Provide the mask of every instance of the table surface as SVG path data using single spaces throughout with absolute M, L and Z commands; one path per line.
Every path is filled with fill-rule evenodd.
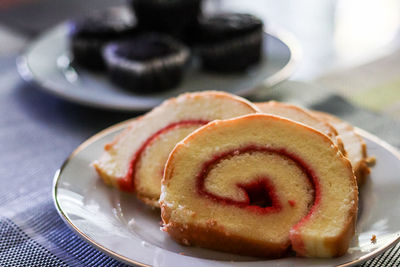
M 97 266 L 102 265 L 117 266 L 121 264 L 89 246 L 66 227 L 57 214 L 51 199 L 51 186 L 54 173 L 70 153 L 81 143 L 92 135 L 109 126 L 137 115 L 133 113 L 110 112 L 85 107 L 70 103 L 46 94 L 21 80 L 15 68 L 15 57 L 32 38 L 63 20 L 89 10 L 94 6 L 98 8 L 125 2 L 121 1 L 91 0 L 86 1 L 38 0 L 0 1 L 0 146 L 3 152 L 0 156 L 0 266 Z M 303 61 L 295 75 L 289 81 L 261 93 L 257 100 L 273 99 L 292 102 L 333 113 L 348 121 L 377 135 L 400 149 L 400 124 L 395 102 L 388 108 L 389 99 L 379 102 L 375 96 L 383 93 L 396 91 L 400 75 L 398 44 L 400 0 L 347 0 L 329 1 L 325 0 L 271 1 L 256 0 L 250 1 L 228 0 L 224 1 L 209 1 L 205 8 L 210 12 L 217 10 L 238 10 L 253 13 L 265 19 L 267 25 L 278 26 L 293 33 L 303 48 Z M 366 266 L 400 266 L 400 249 L 397 245 L 382 256 L 367 262 Z M 356 94 L 348 89 L 349 84 L 359 89 Z M 368 98 L 359 91 L 366 87 Z M 368 85 L 364 83 L 368 76 Z

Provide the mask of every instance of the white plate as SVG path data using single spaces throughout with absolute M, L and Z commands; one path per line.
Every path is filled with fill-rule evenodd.
M 348 266 L 358 264 L 381 253 L 393 245 L 399 240 L 400 232 L 400 200 L 398 196 L 400 191 L 400 155 L 394 148 L 370 134 L 360 130 L 360 134 L 364 137 L 367 143 L 369 153 L 377 158 L 377 164 L 372 169 L 372 174 L 360 191 L 360 198 L 359 215 L 357 223 L 357 232 L 351 243 L 348 253 L 344 256 L 332 259 L 310 259 L 291 257 L 274 260 L 269 260 L 245 257 L 198 248 L 181 246 L 170 239 L 168 235 L 160 230 L 160 215 L 158 210 L 151 209 L 135 199 L 132 195 L 125 194 L 104 185 L 90 165 L 102 153 L 104 144 L 110 142 L 127 124 L 123 123 L 106 130 L 89 139 L 75 150 L 55 175 L 54 184 L 54 199 L 56 207 L 60 215 L 67 224 L 89 243 L 113 257 L 122 261 L 143 266 L 247 266 L 251 267 L 262 266 L 330 266 L 337 265 Z M 376 243 L 371 242 L 372 235 L 376 235 Z
M 291 35 L 282 31 L 271 31 L 264 35 L 264 56 L 261 63 L 242 74 L 229 74 L 223 75 L 211 74 L 200 71 L 197 62 L 192 62 L 180 86 L 164 93 L 142 95 L 127 91 L 111 83 L 105 74 L 97 74 L 71 65 L 68 54 L 67 25 L 64 23 L 43 34 L 27 48 L 24 54 L 16 59 L 19 72 L 25 80 L 37 84 L 39 88 L 67 100 L 90 106 L 108 109 L 126 111 L 142 111 L 150 109 L 156 106 L 166 99 L 187 91 L 216 90 L 225 91 L 244 96 L 254 93 L 259 85 L 263 84 L 268 87 L 276 84 L 288 78 L 293 72 L 300 58 L 299 46 Z

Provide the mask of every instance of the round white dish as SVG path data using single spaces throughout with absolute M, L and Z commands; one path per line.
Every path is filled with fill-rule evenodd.
M 68 47 L 67 24 L 63 23 L 43 34 L 37 40 L 33 41 L 21 56 L 17 58 L 17 64 L 18 70 L 24 80 L 36 84 L 40 88 L 54 95 L 73 102 L 89 106 L 113 110 L 128 111 L 144 111 L 159 105 L 163 100 L 187 91 L 216 90 L 225 91 L 244 96 L 254 93 L 260 85 L 272 86 L 288 78 L 294 71 L 300 59 L 300 50 L 296 40 L 289 34 L 283 31 L 271 30 L 264 34 L 264 57 L 258 65 L 241 74 L 212 74 L 201 71 L 197 63 L 192 61 L 182 82 L 178 87 L 162 93 L 143 95 L 127 91 L 111 83 L 107 77 L 106 73 L 94 73 L 71 64 Z
M 398 195 L 400 188 L 400 154 L 391 146 L 374 136 L 364 131 L 358 129 L 359 133 L 363 136 L 367 144 L 369 154 L 376 157 L 377 163 L 372 169 L 370 177 L 360 191 L 360 199 L 359 214 L 356 228 L 357 232 L 351 243 L 348 253 L 342 257 L 331 259 L 310 259 L 294 257 L 289 257 L 273 260 L 246 257 L 193 247 L 185 247 L 177 244 L 165 233 L 160 230 L 160 217 L 159 210 L 149 208 L 136 199 L 133 195 L 129 195 L 104 185 L 90 164 L 101 155 L 104 145 L 112 140 L 115 135 L 125 128 L 128 121 L 105 130 L 94 136 L 85 142 L 76 149 L 57 172 L 54 179 L 53 195 L 56 208 L 63 219 L 74 231 L 90 244 L 115 258 L 124 262 L 141 266 L 247 266 L 251 267 L 264 266 L 350 266 L 359 264 L 381 253 L 395 244 L 400 238 L 400 199 Z M 376 235 L 376 243 L 371 242 L 372 235 Z

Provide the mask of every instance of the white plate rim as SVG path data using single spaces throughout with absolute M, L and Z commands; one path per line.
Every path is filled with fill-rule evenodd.
M 52 194 L 53 202 L 58 213 L 67 226 L 75 232 L 89 244 L 95 248 L 101 251 L 115 259 L 122 261 L 126 263 L 144 267 L 154 267 L 151 265 L 145 264 L 119 254 L 112 250 L 93 240 L 78 228 L 63 211 L 57 198 L 57 188 L 59 179 L 63 170 L 72 158 L 91 144 L 107 135 L 119 130 L 126 128 L 128 124 L 138 118 L 133 118 L 114 125 L 99 132 L 88 139 L 78 146 L 63 163 L 60 168 L 56 171 L 53 179 Z M 400 236 L 399 236 L 388 244 L 377 249 L 372 252 L 353 260 L 336 266 L 339 267 L 347 267 L 360 264 L 383 253 L 392 247 L 400 241 Z M 364 130 L 354 126 L 356 133 L 374 142 L 389 152 L 400 161 L 400 153 L 396 148 L 374 135 Z
M 65 24 L 65 21 L 53 27 L 41 35 L 27 46 L 16 59 L 17 70 L 23 80 L 28 83 L 32 84 L 50 94 L 65 100 L 82 105 L 97 108 L 118 111 L 146 111 L 151 108 L 139 107 L 129 107 L 112 104 L 107 104 L 85 100 L 74 95 L 63 93 L 63 91 L 54 90 L 53 86 L 41 80 L 36 78 L 29 64 L 29 54 L 32 47 L 51 31 Z M 269 88 L 286 80 L 295 72 L 301 60 L 303 53 L 300 45 L 294 35 L 287 31 L 273 25 L 263 32 L 277 39 L 287 46 L 290 56 L 286 65 L 275 73 L 265 79 L 262 83 L 255 87 L 240 90 L 234 93 L 240 96 L 248 96 L 256 92 L 261 86 Z

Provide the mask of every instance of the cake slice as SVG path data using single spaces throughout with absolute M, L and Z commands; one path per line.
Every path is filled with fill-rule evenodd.
M 366 178 L 370 172 L 369 164 L 369 160 L 367 154 L 367 148 L 365 143 L 361 136 L 356 133 L 353 126 L 346 122 L 332 115 L 323 112 L 313 111 L 313 114 L 326 121 L 330 123 L 337 131 L 340 138 L 343 142 L 344 147 L 345 151 L 345 155 L 351 163 L 359 186 L 365 182 Z
M 327 136 L 307 126 L 282 117 L 264 114 L 250 114 L 238 118 L 212 122 L 195 131 L 175 146 L 169 157 L 165 168 L 160 203 L 164 230 L 174 239 L 183 245 L 193 245 L 246 255 L 266 257 L 280 257 L 291 247 L 298 255 L 308 257 L 331 257 L 343 255 L 347 250 L 351 239 L 354 234 L 358 203 L 358 193 L 356 181 L 349 162 Z
M 164 170 L 164 166 L 170 152 L 179 141 L 198 128 L 216 119 L 226 119 L 257 112 L 257 107 L 244 99 L 227 93 L 210 91 L 195 93 L 188 93 L 168 100 L 147 114 L 132 122 L 128 128 L 116 137 L 114 141 L 106 145 L 103 155 L 93 165 L 106 184 L 114 186 L 123 191 L 136 193 L 139 199 L 150 205 L 157 207 L 160 193 L 160 185 Z

